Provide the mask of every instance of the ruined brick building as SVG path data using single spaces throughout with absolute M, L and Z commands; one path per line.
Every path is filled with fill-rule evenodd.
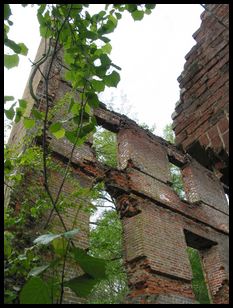
M 115 198 L 122 222 L 124 233 L 124 258 L 130 291 L 125 301 L 127 303 L 175 304 L 196 303 L 191 285 L 192 273 L 186 249 L 188 246 L 198 249 L 202 258 L 203 267 L 212 302 L 217 304 L 228 303 L 228 231 L 228 220 L 229 208 L 225 193 L 228 193 L 228 159 L 229 153 L 228 130 L 228 4 L 209 4 L 201 16 L 202 22 L 200 29 L 193 35 L 197 43 L 186 56 L 184 70 L 178 79 L 181 89 L 180 101 L 176 105 L 173 117 L 173 125 L 176 136 L 176 146 L 139 127 L 135 122 L 117 113 L 110 111 L 103 105 L 93 110 L 98 124 L 106 129 L 116 133 L 118 145 L 118 168 L 110 168 L 97 161 L 90 141 L 75 152 L 72 161 L 73 172 L 78 181 L 87 186 L 100 179 L 105 182 L 108 193 Z M 181 169 L 187 200 L 181 200 L 171 187 L 171 177 L 169 167 L 169 161 Z M 55 159 L 65 166 L 71 146 L 67 140 L 51 138 L 49 142 Z M 56 103 L 71 87 L 64 81 L 61 73 L 55 79 L 49 90 L 50 97 Z M 26 133 L 20 121 L 12 130 L 9 143 L 15 143 Z M 88 248 L 88 227 L 77 237 L 77 243 L 84 248 Z M 38 73 L 34 81 L 34 88 L 39 95 L 43 86 L 43 80 Z M 80 222 L 87 227 L 89 216 L 81 212 Z M 31 104 L 27 114 L 34 103 L 27 88 L 24 97 Z M 52 184 L 55 190 L 60 178 L 59 172 L 51 177 L 56 183 Z M 67 294 L 67 303 L 74 303 L 77 299 L 71 294 Z M 63 190 L 67 193 L 73 188 L 66 185 Z M 43 48 L 42 44 L 39 49 L 37 59 Z M 67 210 L 68 215 L 73 216 L 72 210 Z M 37 107 L 44 109 L 42 105 Z M 67 218 L 67 224 L 71 221 Z

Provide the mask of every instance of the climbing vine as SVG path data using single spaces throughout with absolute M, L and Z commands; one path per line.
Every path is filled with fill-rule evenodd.
M 155 4 L 106 4 L 105 9 L 94 14 L 90 13 L 88 4 L 36 4 L 41 36 L 44 40 L 45 44 L 44 52 L 39 60 L 33 64 L 29 84 L 30 93 L 35 103 L 29 117 L 28 112 L 29 104 L 24 98 L 17 101 L 10 95 L 4 96 L 4 102 L 14 102 L 9 109 L 5 109 L 5 116 L 15 123 L 22 122 L 28 133 L 17 147 L 13 148 L 6 145 L 4 151 L 5 188 L 6 204 L 5 208 L 4 261 L 6 278 L 5 289 L 5 303 L 42 304 L 63 303 L 64 288 L 69 287 L 78 297 L 87 297 L 95 285 L 107 277 L 106 265 L 107 261 L 103 258 L 94 257 L 75 245 L 73 238 L 80 230 L 74 227 L 69 231 L 61 214 L 66 207 L 72 206 L 73 199 L 63 197 L 62 190 L 67 181 L 71 181 L 77 196 L 92 200 L 99 192 L 99 187 L 94 187 L 87 190 L 75 186 L 70 166 L 76 147 L 82 145 L 95 130 L 96 126 L 96 121 L 91 109 L 98 107 L 100 103 L 98 95 L 107 87 L 117 87 L 120 80 L 120 67 L 111 61 L 110 55 L 112 47 L 108 35 L 115 30 L 122 15 L 126 11 L 131 14 L 132 18 L 136 21 L 142 20 L 145 14 L 150 14 Z M 4 4 L 4 44 L 11 52 L 4 55 L 4 65 L 8 70 L 19 64 L 19 55 L 27 55 L 28 49 L 23 43 L 16 43 L 8 37 L 10 27 L 13 26 L 11 8 L 9 4 Z M 69 155 L 68 161 L 64 170 L 52 160 L 47 142 L 50 136 L 59 139 L 64 138 L 72 145 Z M 55 77 L 53 68 L 55 63 L 59 63 L 59 74 L 63 69 L 66 82 L 71 86 L 71 92 L 53 107 L 49 91 L 50 85 Z M 81 267 L 84 274 L 69 280 L 65 279 L 65 270 L 66 262 L 70 259 Z M 49 180 L 49 174 L 51 170 L 61 171 L 62 180 L 60 185 L 56 189 L 56 195 L 52 192 Z M 40 234 L 42 230 L 48 227 L 53 216 L 55 212 L 64 230 L 59 233 L 49 232 Z M 33 81 L 37 73 L 40 73 L 44 84 L 43 93 L 39 94 L 34 92 Z M 59 119 L 59 107 L 67 110 L 66 114 Z M 47 220 L 44 226 L 42 217 L 48 210 Z M 40 180 L 41 186 L 37 185 L 32 181 L 35 177 Z M 88 211 L 92 211 L 93 205 L 90 200 L 88 207 Z M 42 254 L 47 256 L 46 262 L 38 256 Z M 79 199 L 79 206 L 76 213 L 83 207 Z M 49 279 L 45 279 L 46 272 L 50 272 Z M 40 140 L 41 146 L 36 145 L 35 140 Z M 45 62 L 47 70 L 41 70 Z M 37 233 L 41 235 L 36 238 L 32 237 Z M 43 110 L 37 107 L 43 103 Z M 25 7 L 29 4 L 21 4 Z

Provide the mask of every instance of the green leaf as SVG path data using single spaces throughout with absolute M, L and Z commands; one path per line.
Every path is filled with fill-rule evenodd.
M 24 43 L 19 43 L 18 45 L 20 48 L 20 54 L 24 55 L 25 57 L 28 53 L 28 49 Z
M 60 237 L 62 235 L 60 234 L 44 234 L 46 235 L 42 235 L 37 238 L 32 242 L 35 244 L 40 244 L 45 245 L 49 243 L 55 239 Z
M 146 9 L 154 9 L 156 5 L 157 4 L 145 4 Z
M 95 93 L 89 92 L 87 93 L 86 94 L 87 98 L 87 102 L 90 107 L 96 108 L 98 107 L 100 102 L 97 95 Z
M 93 79 L 91 82 L 92 85 L 95 91 L 100 92 L 104 91 L 105 85 L 103 81 L 101 81 Z
M 4 20 L 6 20 L 12 15 L 11 11 L 10 6 L 9 4 L 4 4 Z
M 12 49 L 15 53 L 20 53 L 21 49 L 19 45 L 12 40 L 11 40 L 7 38 L 7 39 L 4 40 L 4 44 L 8 47 Z
M 12 68 L 16 66 L 18 66 L 19 60 L 19 56 L 17 54 L 11 55 L 5 55 L 4 53 L 4 66 L 8 69 Z
M 101 54 L 103 55 L 100 55 L 101 66 L 106 69 L 108 69 L 110 66 L 112 61 L 110 59 L 106 54 Z
M 24 127 L 27 129 L 29 129 L 35 126 L 35 120 L 33 119 L 28 118 L 24 118 L 23 123 L 24 123 Z
M 65 135 L 65 130 L 66 129 L 62 128 L 61 129 L 55 132 L 53 132 L 53 135 L 58 139 L 60 139 L 64 137 Z
M 70 109 L 70 112 L 74 115 L 78 115 L 80 111 L 81 105 L 77 102 L 73 102 L 73 105 L 71 102 L 72 105 Z
M 145 12 L 145 14 L 149 15 L 153 12 L 149 9 L 146 9 Z
M 51 265 L 48 264 L 46 265 L 45 265 L 33 268 L 28 274 L 28 276 L 36 276 L 43 272 L 45 270 Z
M 4 96 L 4 103 L 8 101 L 10 101 L 14 100 L 14 97 L 12 96 Z
M 137 11 L 133 11 L 131 14 L 133 18 L 135 21 L 140 20 L 142 20 L 144 16 L 144 12 L 142 11 L 135 10 Z
M 106 43 L 110 42 L 110 39 L 106 37 L 103 37 L 103 36 L 99 38 L 101 40 Z
M 13 120 L 15 113 L 14 109 L 11 107 L 9 110 L 5 109 L 4 108 L 4 112 L 7 118 L 11 120 Z
M 73 144 L 75 144 L 77 139 L 77 131 L 66 131 L 65 133 L 65 137 Z
M 98 38 L 98 35 L 94 32 L 90 31 L 86 31 L 86 37 L 90 39 L 94 40 Z
M 77 228 L 74 229 L 63 233 L 57 234 L 53 234 L 51 233 L 42 235 L 37 238 L 32 242 L 35 244 L 40 244 L 44 245 L 48 244 L 54 240 L 62 237 L 66 238 L 70 238 L 77 234 L 77 233 L 81 231 Z
M 66 249 L 68 242 L 66 239 L 61 237 L 62 238 L 57 238 L 53 240 L 52 245 L 56 254 L 62 256 L 64 256 L 66 252 Z
M 49 131 L 52 133 L 56 132 L 60 130 L 62 126 L 61 123 L 57 122 L 52 124 L 51 124 L 49 128 Z
M 108 43 L 102 47 L 102 49 L 103 53 L 110 54 L 112 49 L 112 47 L 110 43 Z
M 23 100 L 24 99 L 19 99 L 19 106 L 24 109 L 28 108 L 27 107 L 27 101 Z
M 20 120 L 22 116 L 22 109 L 20 108 L 16 108 L 16 116 L 14 121 L 16 122 L 14 123 L 18 123 Z
M 133 12 L 137 10 L 137 5 L 135 4 L 127 4 L 127 8 L 129 12 Z
M 31 277 L 26 283 L 23 287 L 19 297 L 20 299 L 20 304 L 52 304 L 52 302 L 48 286 L 43 280 L 38 277 Z
M 118 84 L 120 80 L 120 75 L 115 71 L 114 71 L 109 75 L 107 75 L 104 79 L 105 82 L 108 87 L 117 87 Z
M 88 297 L 91 292 L 93 288 L 99 281 L 99 279 L 95 279 L 86 274 L 85 275 L 71 279 L 71 280 L 65 282 L 64 285 L 64 286 L 68 287 L 79 297 L 84 298 Z
M 67 238 L 71 238 L 75 235 L 80 232 L 80 229 L 76 228 L 75 229 L 68 231 L 64 233 L 63 234 L 64 237 Z
M 89 275 L 94 278 L 103 279 L 107 277 L 106 275 L 106 271 L 107 261 L 102 259 L 96 258 L 88 255 L 83 249 L 76 247 L 72 249 L 72 252 L 74 256 L 74 258 L 78 263 L 83 270 L 83 271 Z
M 115 28 L 117 25 L 118 21 L 113 15 L 109 15 L 109 17 L 108 17 L 110 21 L 114 24 Z
M 118 13 L 115 13 L 116 16 L 118 20 L 122 18 L 122 14 Z
M 42 113 L 35 109 L 31 109 L 33 110 L 31 111 L 33 116 L 38 120 L 41 120 L 43 117 Z

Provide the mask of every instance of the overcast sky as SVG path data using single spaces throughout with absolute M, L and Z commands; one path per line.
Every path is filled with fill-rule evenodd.
M 111 39 L 112 49 L 111 58 L 113 62 L 122 68 L 121 75 L 121 79 L 117 89 L 111 88 L 107 89 L 102 96 L 104 104 L 113 100 L 115 105 L 122 109 L 122 102 L 126 105 L 125 110 L 128 111 L 128 106 L 131 106 L 129 117 L 137 118 L 140 123 L 144 122 L 151 126 L 156 125 L 155 134 L 162 135 L 162 131 L 166 124 L 171 123 L 171 114 L 173 113 L 175 104 L 179 99 L 179 95 L 180 89 L 176 78 L 181 74 L 185 61 L 184 57 L 195 43 L 192 35 L 199 27 L 201 22 L 200 18 L 203 8 L 197 4 L 158 4 L 151 15 L 145 15 L 144 19 L 140 21 L 134 21 L 128 12 L 125 12 L 114 33 L 109 35 Z M 9 70 L 5 69 L 4 88 L 4 95 L 12 95 L 17 99 L 21 98 L 30 72 L 31 66 L 29 59 L 33 61 L 35 57 L 40 40 L 38 23 L 35 10 L 29 6 L 25 8 L 18 4 L 11 5 L 13 15 L 11 19 L 14 23 L 8 37 L 18 42 L 24 42 L 29 49 L 28 57 L 20 56 L 20 63 L 18 67 Z M 101 5 L 97 4 L 96 7 Z

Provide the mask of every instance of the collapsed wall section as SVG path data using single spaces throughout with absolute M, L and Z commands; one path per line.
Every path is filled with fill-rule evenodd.
M 211 170 L 215 170 L 222 182 L 229 187 L 228 178 L 229 144 L 229 4 L 205 4 L 206 10 L 202 13 L 201 18 L 202 22 L 200 28 L 193 34 L 196 44 L 185 57 L 186 61 L 183 71 L 178 79 L 179 85 L 181 89 L 180 100 L 176 103 L 175 111 L 172 116 L 173 120 L 173 127 L 176 137 L 176 144 L 194 157 L 203 165 Z

